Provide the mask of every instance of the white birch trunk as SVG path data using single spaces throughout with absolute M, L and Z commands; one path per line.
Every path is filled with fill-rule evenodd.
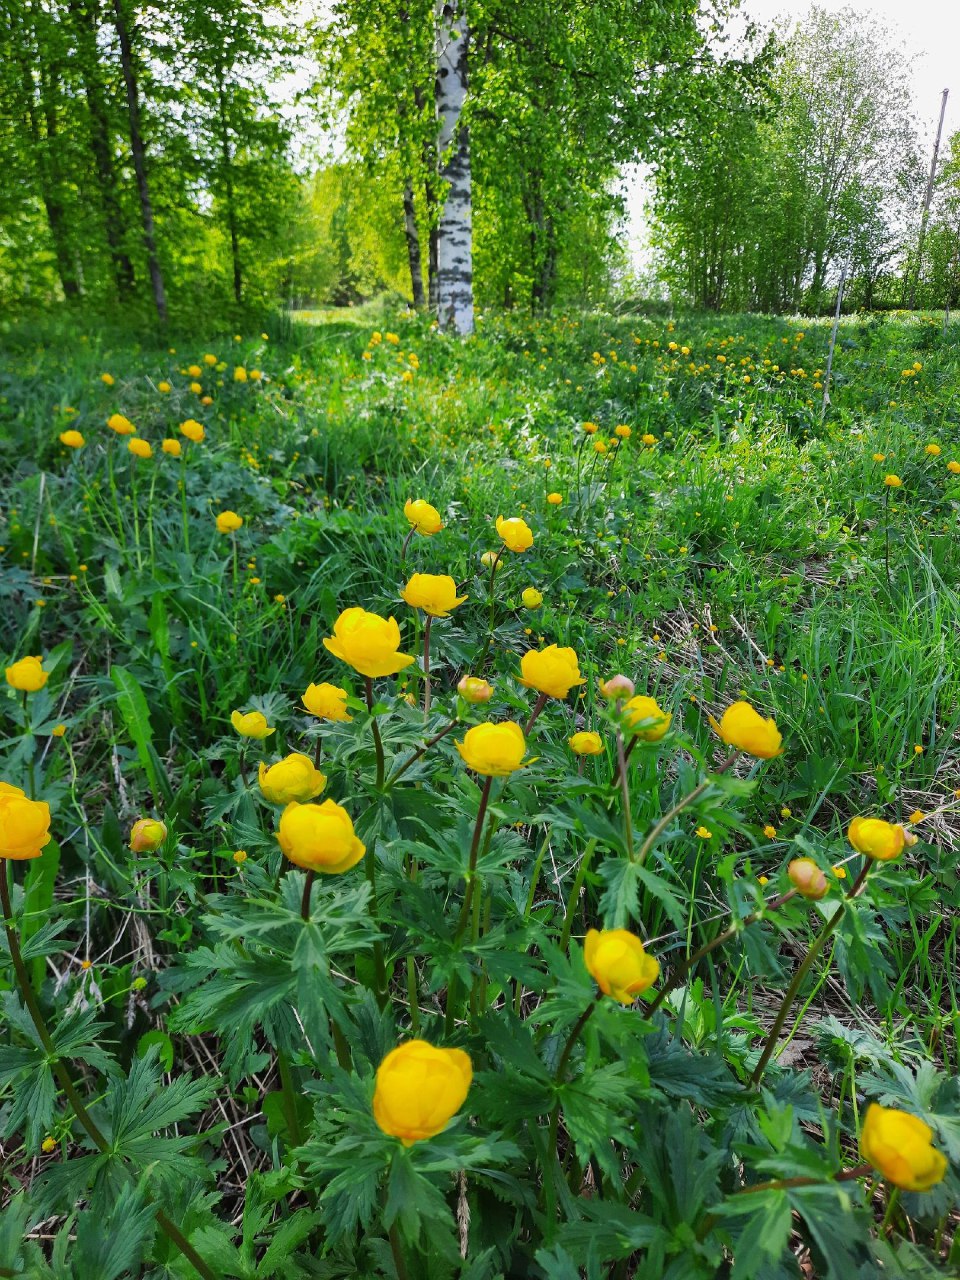
M 449 186 L 439 218 L 437 256 L 437 312 L 441 328 L 450 328 L 462 335 L 471 333 L 474 327 L 472 253 L 472 210 L 469 132 L 460 121 L 467 89 L 468 52 L 467 0 L 436 0 L 436 103 L 438 118 L 438 142 L 441 160 L 440 177 Z

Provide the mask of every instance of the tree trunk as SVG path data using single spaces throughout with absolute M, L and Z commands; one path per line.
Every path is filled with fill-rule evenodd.
M 472 333 L 474 326 L 472 251 L 472 213 L 469 133 L 461 119 L 467 88 L 468 52 L 467 0 L 437 0 L 436 19 L 436 99 L 439 127 L 438 143 L 441 156 L 440 178 L 449 185 L 437 227 L 437 313 L 441 328 L 451 328 L 461 335 Z
M 123 7 L 124 0 L 113 0 L 114 22 L 118 36 L 127 103 L 132 157 L 136 177 L 144 241 L 155 306 L 159 320 L 164 325 L 167 320 L 167 309 L 164 285 L 157 253 L 154 223 L 146 166 L 146 155 L 141 129 L 138 87 L 132 49 L 131 35 Z
M 239 234 L 236 213 L 232 169 L 232 158 L 229 139 L 229 128 L 222 66 L 217 66 L 218 114 L 220 133 L 221 160 L 223 165 L 228 227 L 230 239 L 233 274 L 233 289 L 235 300 L 240 305 L 242 298 L 242 272 L 239 245 Z
M 418 309 L 423 309 L 426 302 L 423 285 L 422 260 L 419 231 L 417 226 L 413 185 L 408 179 L 404 184 L 403 197 L 404 225 L 410 274 L 413 305 Z
M 118 186 L 110 139 L 110 129 L 103 87 L 98 75 L 99 62 L 96 42 L 98 26 L 97 17 L 92 6 L 79 0 L 69 0 L 69 11 L 73 17 L 78 49 L 80 54 L 79 65 L 90 122 L 90 141 L 97 174 L 105 235 L 111 260 L 118 299 L 122 301 L 130 297 L 135 281 L 133 265 L 125 246 L 125 229 L 118 194 Z

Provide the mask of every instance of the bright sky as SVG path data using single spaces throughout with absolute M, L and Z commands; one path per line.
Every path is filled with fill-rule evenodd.
M 815 4 L 831 12 L 849 7 L 862 15 L 864 26 L 882 25 L 890 30 L 898 47 L 912 62 L 912 86 L 915 112 L 928 164 L 939 117 L 943 89 L 950 88 L 943 134 L 944 141 L 960 128 L 960 0 L 742 0 L 741 15 L 765 27 L 802 21 Z M 634 257 L 642 262 L 646 256 L 642 247 L 645 229 L 643 205 L 647 195 L 642 175 L 639 171 L 628 180 L 629 235 Z

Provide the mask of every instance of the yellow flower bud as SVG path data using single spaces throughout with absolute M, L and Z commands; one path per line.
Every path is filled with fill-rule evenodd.
M 231 533 L 235 532 L 241 528 L 243 524 L 243 519 L 235 512 L 228 510 L 218 514 L 216 518 L 216 527 L 218 531 L 223 534 Z
M 334 636 L 324 638 L 323 643 L 328 651 L 366 677 L 372 678 L 395 674 L 414 662 L 414 656 L 398 652 L 400 641 L 399 626 L 394 618 L 386 619 L 357 607 L 345 609 L 334 623 Z
M 498 572 L 505 566 L 500 552 L 491 550 L 483 553 L 481 557 L 481 564 L 486 568 L 492 569 L 494 572 Z
M 770 759 L 782 754 L 782 737 L 773 719 L 765 719 L 747 702 L 739 700 L 726 709 L 718 725 L 711 716 L 711 724 L 724 742 L 759 759 Z
M 300 753 L 292 753 L 274 765 L 268 767 L 262 760 L 259 765 L 258 780 L 262 794 L 270 803 L 287 804 L 293 801 L 303 803 L 312 799 L 324 789 L 327 779 L 314 765 L 309 757 Z
M 468 596 L 458 597 L 456 593 L 456 583 L 451 576 L 416 573 L 412 575 L 405 587 L 401 589 L 401 596 L 411 607 L 421 609 L 430 616 L 439 617 L 447 617 L 451 611 L 466 600 Z
M 811 858 L 801 858 L 792 860 L 788 866 L 788 876 L 792 884 L 802 896 L 814 900 L 818 900 L 824 897 L 828 891 L 828 882 L 824 873 Z
M 145 440 L 134 436 L 128 443 L 128 451 L 132 454 L 142 459 L 149 459 L 152 455 L 153 451 L 151 445 Z
M 603 752 L 603 743 L 599 734 L 592 731 L 580 731 L 568 738 L 568 744 L 574 753 L 580 755 L 597 755 Z
M 893 488 L 902 486 L 902 481 L 900 477 L 892 473 L 886 475 L 884 479 L 884 484 L 889 487 Z
M 438 1048 L 422 1040 L 410 1040 L 385 1055 L 377 1070 L 373 1103 L 374 1120 L 384 1133 L 399 1138 L 405 1147 L 441 1132 L 464 1103 L 472 1080 L 472 1067 L 469 1056 L 462 1050 Z
M 565 699 L 572 687 L 586 682 L 580 675 L 577 655 L 572 648 L 552 645 L 541 651 L 530 650 L 521 658 L 521 673 L 520 684 L 556 698 Z
M 533 533 L 525 521 L 521 518 L 517 517 L 507 519 L 498 515 L 496 522 L 496 531 L 509 550 L 520 553 L 530 548 L 533 544 Z
M 457 688 L 460 695 L 467 702 L 473 704 L 487 703 L 493 696 L 493 687 L 485 680 L 474 676 L 464 675 L 458 683 Z
M 27 798 L 23 790 L 5 782 L 0 782 L 0 857 L 15 860 L 24 860 L 38 857 L 51 838 L 49 833 L 50 817 L 49 806 L 44 802 L 38 802 Z
M 162 442 L 161 448 L 163 453 L 175 457 L 180 457 L 182 454 L 182 447 L 179 441 L 173 438 L 165 438 Z
M 161 821 L 148 818 L 143 818 L 134 823 L 130 833 L 129 848 L 136 852 L 151 852 L 157 849 L 165 840 L 167 836 L 167 826 Z
M 587 969 L 603 993 L 612 996 L 623 1004 L 629 1004 L 656 982 L 660 972 L 660 966 L 657 960 L 646 952 L 641 940 L 627 930 L 620 929 L 602 930 L 589 929 L 584 942 L 584 958 Z
M 877 818 L 854 817 L 848 828 L 848 839 L 853 848 L 862 854 L 875 860 L 888 861 L 897 858 L 905 847 L 906 836 L 902 827 Z
M 634 682 L 622 674 L 616 674 L 605 681 L 599 681 L 599 688 L 602 695 L 612 701 L 628 699 L 633 697 L 635 690 Z
M 531 587 L 527 587 L 522 593 L 521 599 L 525 607 L 532 610 L 540 607 L 543 602 L 543 596 L 540 591 Z
M 405 501 L 404 514 L 411 526 L 419 534 L 426 536 L 432 536 L 439 532 L 443 527 L 440 515 L 436 508 L 423 499 Z
M 663 738 L 669 729 L 673 714 L 662 711 L 655 699 L 641 695 L 629 699 L 625 706 L 625 724 L 633 730 L 634 735 L 644 741 L 655 742 Z
M 457 748 L 468 767 L 483 776 L 504 777 L 522 767 L 526 749 L 526 745 L 522 729 L 514 722 L 487 723 L 476 726 L 467 731 L 462 742 L 456 742 Z
M 29 692 L 36 692 L 43 688 L 49 677 L 49 673 L 43 670 L 42 659 L 38 656 L 27 656 L 4 669 L 7 684 L 18 691 Z
M 563 501 L 563 495 L 558 492 L 552 492 L 547 495 L 547 503 L 556 506 L 561 505 Z
M 60 442 L 69 448 L 76 449 L 84 448 L 85 443 L 85 439 L 80 431 L 72 429 L 60 433 L 59 438 Z
M 867 1110 L 860 1136 L 860 1150 L 864 1159 L 881 1173 L 886 1180 L 903 1189 L 916 1192 L 928 1190 L 944 1179 L 948 1166 L 945 1156 L 932 1146 L 933 1130 L 921 1119 L 896 1108 L 887 1108 L 872 1102 Z
M 113 386 L 115 382 L 114 378 L 108 371 L 100 375 L 100 379 L 103 384 L 108 387 Z
M 280 818 L 277 838 L 283 852 L 288 859 L 303 868 L 327 874 L 344 872 L 357 864 L 365 854 L 365 846 L 355 835 L 352 821 L 344 808 L 328 798 L 321 805 L 289 803 Z
M 204 438 L 205 434 L 205 429 L 203 425 L 195 420 L 188 419 L 181 423 L 179 429 L 182 435 L 191 441 L 197 443 L 201 442 Z
M 119 435 L 131 435 L 135 432 L 135 428 L 131 421 L 120 413 L 116 413 L 107 418 L 107 426 Z
M 235 709 L 231 714 L 231 723 L 236 732 L 242 736 L 262 740 L 274 732 L 276 728 L 268 726 L 266 718 L 262 712 L 254 711 L 243 713 Z
M 325 682 L 320 684 L 311 683 L 302 697 L 302 702 L 307 711 L 321 720 L 345 722 L 353 720 L 346 710 L 346 690 Z
M 233 380 L 237 383 L 245 383 L 248 377 L 246 369 L 242 366 L 234 367 Z

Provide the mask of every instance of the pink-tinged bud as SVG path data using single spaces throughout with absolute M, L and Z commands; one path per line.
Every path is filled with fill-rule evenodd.
M 800 858 L 790 862 L 788 866 L 788 876 L 795 889 L 803 896 L 810 899 L 818 900 L 824 897 L 828 891 L 829 886 L 825 874 L 811 858 Z
M 477 677 L 466 675 L 458 682 L 457 688 L 460 695 L 466 701 L 473 704 L 487 703 L 492 697 L 494 691 L 492 686 L 484 679 Z
M 145 818 L 134 823 L 130 833 L 129 848 L 136 852 L 153 852 L 165 841 L 167 834 L 166 824 L 158 820 Z
M 600 691 L 603 696 L 611 700 L 624 700 L 633 697 L 635 690 L 634 682 L 622 674 L 615 674 L 606 681 L 600 681 Z

